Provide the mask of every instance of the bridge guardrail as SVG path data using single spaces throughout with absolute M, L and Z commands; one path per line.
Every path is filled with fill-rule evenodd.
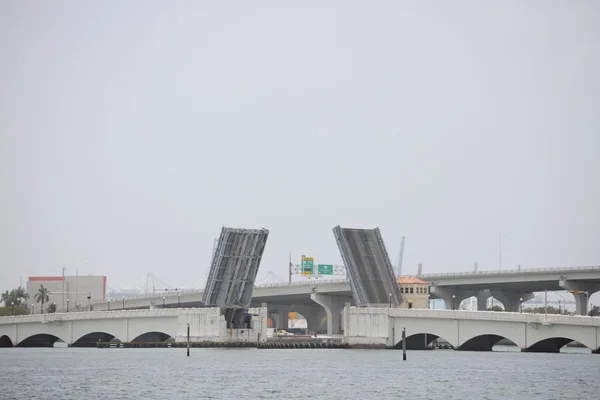
M 577 267 L 551 268 L 521 269 L 500 270 L 471 272 L 459 272 L 424 274 L 417 277 L 424 279 L 435 281 L 435 278 L 460 277 L 500 276 L 505 275 L 525 274 L 564 273 L 583 271 L 596 271 L 600 272 L 600 266 L 581 266 Z M 166 297 L 174 297 L 192 294 L 201 294 L 205 291 L 202 289 L 187 289 L 174 291 L 156 292 L 152 294 L 125 297 L 125 300 L 137 300 Z M 287 282 L 255 285 L 254 288 L 283 287 L 308 286 L 318 284 L 331 284 L 348 282 L 346 278 L 338 279 L 298 282 L 292 282 L 291 284 Z M 111 299 L 115 304 L 123 299 L 121 298 Z M 93 304 L 103 304 L 107 301 L 91 303 Z
M 6 316 L 0 317 L 0 324 L 25 323 L 39 322 L 46 323 L 50 323 L 66 321 L 81 320 L 89 320 L 113 318 L 139 318 L 150 317 L 173 316 L 184 314 L 198 314 L 202 309 L 205 314 L 220 313 L 219 308 L 192 308 L 172 309 L 167 308 L 161 309 L 123 310 L 99 311 L 86 312 L 34 314 L 32 315 Z
M 482 276 L 505 275 L 535 274 L 550 273 L 554 272 L 558 273 L 562 272 L 566 273 L 570 272 L 587 271 L 596 271 L 600 272 L 600 266 L 582 266 L 578 267 L 550 268 L 521 269 L 499 270 L 468 272 L 430 273 L 432 274 L 421 274 L 418 278 L 433 278 L 437 277 L 468 276 L 473 277 Z
M 154 298 L 159 299 L 163 297 L 171 298 L 181 296 L 188 294 L 200 294 L 205 291 L 201 289 L 191 289 L 187 290 L 183 290 L 164 292 L 157 292 L 153 294 L 125 297 L 125 301 L 132 300 L 138 300 Z M 317 282 L 293 282 L 290 284 L 286 282 L 280 283 L 276 283 L 255 285 L 254 288 L 284 287 L 307 286 L 318 284 L 331 284 L 349 282 L 345 279 L 333 279 L 329 280 L 321 280 Z M 110 301 L 115 304 L 123 300 L 120 298 L 115 298 Z M 103 304 L 108 301 L 98 302 L 92 303 L 92 305 L 97 304 Z
M 433 318 L 516 322 L 562 324 L 588 326 L 600 326 L 600 317 L 576 316 L 549 314 L 520 313 L 508 312 L 480 311 L 448 310 L 414 309 L 356 307 L 351 307 L 347 310 L 352 314 L 371 314 L 388 315 L 392 317 L 423 318 Z M 47 322 L 48 323 L 77 320 L 89 320 L 113 318 L 133 318 L 175 316 L 182 314 L 198 314 L 201 309 L 205 314 L 220 313 L 219 308 L 185 308 L 183 309 L 123 310 L 61 313 L 9 316 L 0 317 L 0 324 Z
M 380 308 L 364 308 L 350 307 L 350 312 L 355 314 L 370 313 L 384 315 L 388 315 L 392 317 L 429 318 L 458 319 L 465 319 L 495 321 L 538 323 L 556 323 L 574 325 L 600 326 L 600 318 L 596 317 L 549 314 L 524 313 L 506 312 L 482 311 L 446 310 L 418 309 Z

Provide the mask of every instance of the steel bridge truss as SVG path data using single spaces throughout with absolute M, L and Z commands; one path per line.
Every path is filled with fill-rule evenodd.
M 269 232 L 267 229 L 240 229 L 223 227 L 215 249 L 208 278 L 202 300 L 205 306 L 220 307 L 225 316 L 228 328 L 246 328 L 248 322 L 247 310 L 250 305 L 254 286 L 258 270 L 266 244 Z
M 333 231 L 337 243 L 350 280 L 353 298 L 356 305 L 360 307 L 378 304 L 385 304 L 389 302 L 393 305 L 400 305 L 403 301 L 401 293 L 379 229 L 353 229 L 336 226 Z

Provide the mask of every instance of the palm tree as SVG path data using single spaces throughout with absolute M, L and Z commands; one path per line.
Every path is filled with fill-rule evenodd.
M 5 292 L 0 295 L 0 302 L 3 302 L 6 306 L 11 298 L 8 290 L 5 291 Z
M 45 288 L 41 283 L 40 288 L 34 297 L 37 303 L 41 302 L 41 307 L 42 313 L 44 310 L 44 303 L 49 301 L 49 296 L 48 294 L 49 292 L 47 288 Z

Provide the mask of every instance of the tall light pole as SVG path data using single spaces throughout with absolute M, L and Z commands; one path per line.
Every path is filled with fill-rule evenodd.
M 453 293 L 452 298 L 452 310 L 454 310 L 455 300 L 456 297 Z
M 67 298 L 66 301 L 66 311 L 68 314 L 69 310 L 69 298 Z
M 180 303 L 181 297 L 181 293 L 178 293 L 178 308 L 182 307 L 181 306 L 181 301 Z
M 503 237 L 508 236 L 505 234 L 499 236 L 499 269 L 501 272 L 502 268 L 502 241 Z
M 123 296 L 122 299 L 122 308 L 124 311 L 125 301 L 125 296 Z
M 65 275 L 66 267 L 63 267 L 62 270 L 62 298 L 61 307 L 61 311 L 64 311 L 65 303 Z

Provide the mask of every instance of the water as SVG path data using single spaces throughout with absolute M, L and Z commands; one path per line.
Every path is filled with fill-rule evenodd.
M 600 395 L 600 355 L 584 354 L 578 349 L 569 349 L 567 354 L 535 354 L 515 352 L 466 352 L 445 350 L 408 351 L 408 361 L 402 362 L 402 351 L 370 350 L 204 349 L 192 348 L 190 358 L 185 357 L 185 349 L 146 349 L 0 348 L 0 400 L 42 399 L 65 400 L 78 399 L 279 399 L 436 399 L 451 400 L 490 399 L 537 399 L 544 400 L 574 398 L 597 399 Z

